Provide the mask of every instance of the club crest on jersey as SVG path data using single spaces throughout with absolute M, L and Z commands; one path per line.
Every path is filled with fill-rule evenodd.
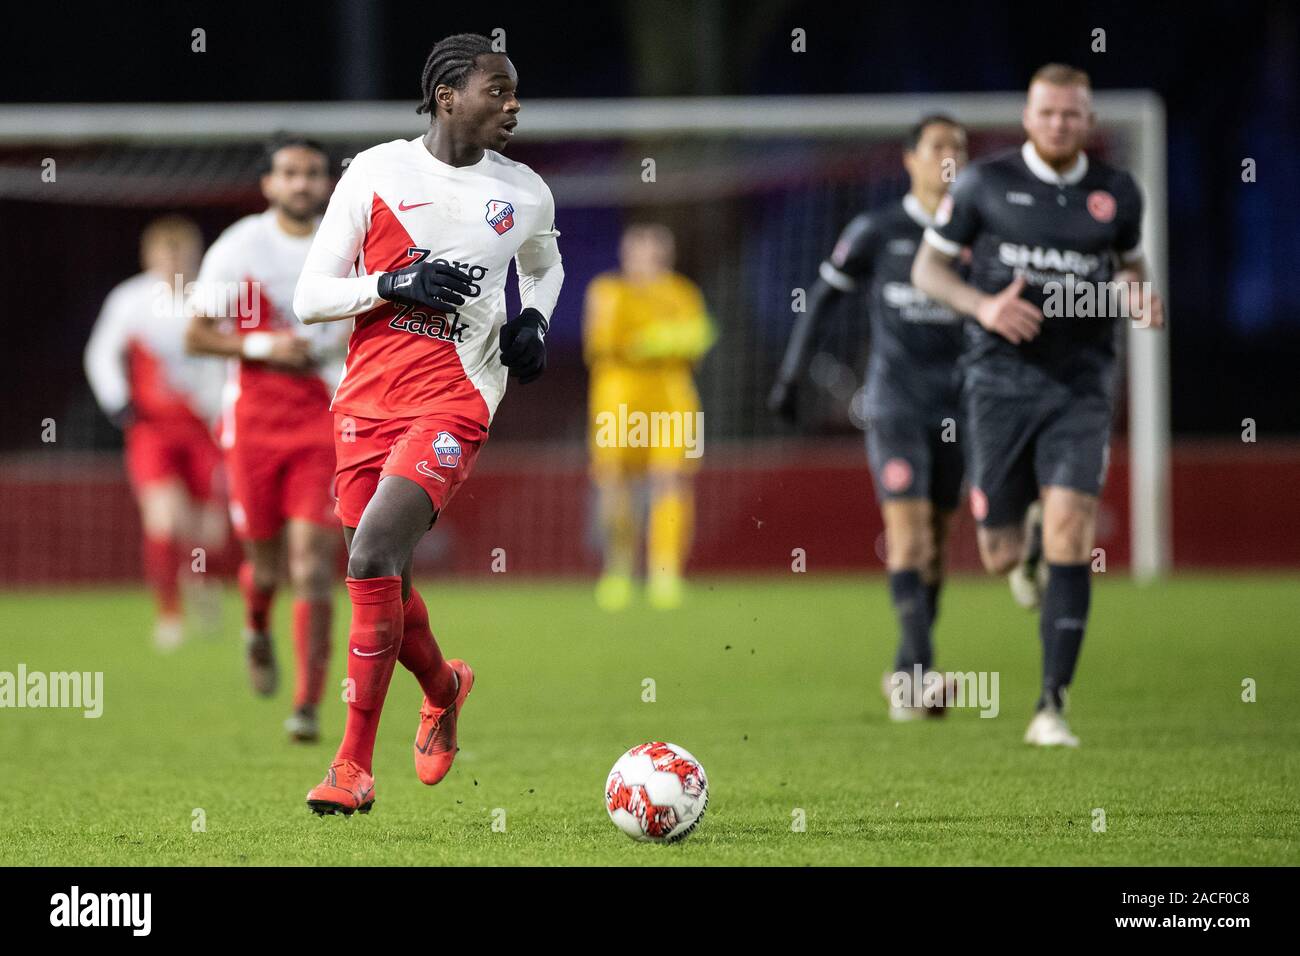
M 447 431 L 440 431 L 432 443 L 433 450 L 439 465 L 449 468 L 456 468 L 462 455 L 462 449 L 458 440 Z
M 1115 218 L 1117 204 L 1112 194 L 1104 190 L 1095 190 L 1088 195 L 1086 203 L 1088 210 L 1095 220 L 1102 223 L 1108 223 Z
M 498 235 L 503 235 L 514 226 L 514 209 L 512 204 L 506 201 L 494 199 L 487 201 L 485 219 Z

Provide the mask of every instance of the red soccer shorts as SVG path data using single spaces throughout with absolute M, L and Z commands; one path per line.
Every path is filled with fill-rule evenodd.
M 436 513 L 441 511 L 467 477 L 487 434 L 481 426 L 459 417 L 434 414 L 415 418 L 372 419 L 336 412 L 334 424 L 335 453 L 337 460 L 335 490 L 337 497 L 336 514 L 346 528 L 356 527 L 381 478 L 398 474 L 418 483 L 428 494 Z
M 137 494 L 144 486 L 164 480 L 179 479 L 185 486 L 191 498 L 199 502 L 213 501 L 215 478 L 221 464 L 221 453 L 205 426 L 196 418 L 192 423 L 184 420 L 155 422 L 145 421 L 128 426 L 125 436 L 126 466 L 130 481 Z
M 300 519 L 327 527 L 336 527 L 331 494 L 331 484 L 335 467 L 333 446 L 321 443 L 303 444 L 286 448 L 267 443 L 237 441 L 226 453 L 232 524 L 238 536 L 250 540 L 264 540 L 277 536 L 287 519 Z

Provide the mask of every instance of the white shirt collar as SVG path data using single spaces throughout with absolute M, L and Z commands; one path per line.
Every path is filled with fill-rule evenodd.
M 902 204 L 905 211 L 911 219 L 923 228 L 928 228 L 934 226 L 934 219 L 926 211 L 916 196 L 909 192 L 902 198 Z
M 1053 185 L 1075 185 L 1086 175 L 1088 168 L 1087 154 L 1081 150 L 1073 166 L 1064 173 L 1059 174 L 1044 160 L 1040 157 L 1031 142 L 1027 141 L 1022 145 L 1021 155 L 1026 165 L 1036 178 Z

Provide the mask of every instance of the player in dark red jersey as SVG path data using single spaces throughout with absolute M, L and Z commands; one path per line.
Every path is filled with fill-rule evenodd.
M 419 593 L 411 585 L 412 551 L 466 478 L 483 443 L 510 372 L 526 384 L 542 374 L 546 358 L 544 338 L 563 278 L 551 193 L 536 172 L 499 154 L 511 140 L 519 107 L 515 66 L 483 36 L 462 33 L 437 42 L 424 65 L 422 111 L 431 114 L 431 128 L 420 138 L 385 143 L 356 155 L 335 190 L 298 284 L 294 310 L 307 323 L 354 318 L 344 375 L 334 398 L 338 507 L 349 548 L 348 588 L 353 608 L 347 671 L 353 690 L 344 738 L 323 782 L 308 793 L 308 806 L 317 813 L 368 811 L 374 802 L 373 751 L 381 711 L 395 664 L 400 661 L 417 678 L 425 694 L 413 752 L 420 781 L 436 785 L 449 771 L 457 748 L 457 720 L 475 675 L 462 660 L 444 661 Z M 511 259 L 515 261 L 523 310 L 507 322 L 504 288 Z

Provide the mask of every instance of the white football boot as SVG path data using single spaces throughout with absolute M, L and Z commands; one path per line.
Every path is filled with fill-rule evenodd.
M 284 728 L 291 741 L 303 743 L 314 743 L 318 741 L 320 734 L 318 717 L 313 709 L 303 708 L 290 715 L 285 721 Z
M 914 672 L 908 671 L 885 672 L 882 679 L 882 692 L 889 705 L 888 715 L 891 721 L 904 722 L 931 717 L 942 717 L 946 715 L 945 706 L 947 700 L 954 699 L 955 689 L 945 675 L 934 676 L 936 672 L 928 671 L 922 679 L 921 703 L 917 704 L 913 695 Z
M 178 615 L 165 615 L 158 618 L 155 624 L 153 635 L 154 646 L 159 652 L 170 653 L 180 647 L 184 640 L 184 625 L 182 617 Z
M 912 675 L 909 671 L 885 672 L 882 679 L 882 692 L 888 704 L 888 715 L 890 720 L 896 722 L 905 722 L 924 718 L 924 709 L 912 705 Z
M 1080 744 L 1079 738 L 1072 734 L 1067 723 L 1061 713 L 1055 709 L 1050 707 L 1039 711 L 1032 720 L 1026 731 L 1024 742 L 1031 745 L 1047 747 L 1058 746 L 1077 748 Z
M 1040 606 L 1042 595 L 1046 588 L 1049 570 L 1047 563 L 1043 558 L 1041 541 L 1042 531 L 1043 509 L 1040 501 L 1036 501 L 1027 508 L 1025 524 L 1026 553 L 1019 564 L 1007 575 L 1013 598 L 1019 606 L 1028 610 L 1034 610 Z M 1036 539 L 1037 545 L 1032 545 Z

